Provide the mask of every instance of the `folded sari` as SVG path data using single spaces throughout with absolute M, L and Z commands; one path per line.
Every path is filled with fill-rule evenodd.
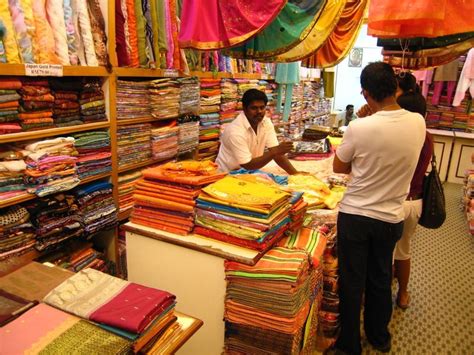
M 177 167 L 186 162 L 181 162 L 179 163 L 170 163 L 157 167 L 144 170 L 143 174 L 146 179 L 153 180 L 159 180 L 195 186 L 202 186 L 217 181 L 226 175 L 225 173 L 221 173 L 215 168 L 210 171 L 208 170 L 202 170 L 204 171 L 186 169 L 187 164 L 181 166 L 186 167 L 182 170 L 178 170 L 169 164 L 175 164 Z M 192 167 L 192 169 L 199 169 L 199 167 L 205 167 L 210 166 L 205 162 L 195 162 L 196 168 Z M 168 169 L 171 166 L 173 169 Z
M 131 218 L 131 222 L 149 227 L 158 229 L 172 233 L 178 234 L 181 235 L 185 235 L 189 234 L 190 230 L 189 228 L 180 228 L 180 226 L 175 225 L 171 226 L 160 222 L 155 219 L 152 219 L 137 217 L 136 216 Z
M 186 201 L 186 204 L 167 200 L 146 195 L 135 193 L 134 196 L 136 203 L 145 206 L 162 208 L 163 209 L 168 209 L 173 211 L 188 212 L 192 212 L 194 208 L 194 201 Z
M 277 245 L 291 249 L 305 250 L 311 255 L 313 266 L 317 266 L 319 265 L 326 246 L 327 239 L 325 235 L 321 233 L 318 229 L 314 229 L 305 227 L 296 232 L 282 239 Z

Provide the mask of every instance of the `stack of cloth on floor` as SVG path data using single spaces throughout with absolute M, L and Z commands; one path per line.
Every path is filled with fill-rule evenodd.
M 204 188 L 197 201 L 195 233 L 201 235 L 233 244 L 261 251 L 265 251 L 271 248 L 284 234 L 288 227 L 290 221 L 289 212 L 291 208 L 290 201 L 290 194 L 282 190 L 275 183 L 268 183 L 257 175 L 244 175 L 228 176 Z
M 14 133 L 22 131 L 19 122 L 19 102 L 20 96 L 17 91 L 17 90 L 21 89 L 22 84 L 20 80 L 13 78 L 0 78 L 0 134 Z
M 299 160 L 318 160 L 325 159 L 331 156 L 332 152 L 330 143 L 328 139 L 325 138 L 320 140 L 314 141 L 302 141 L 294 142 L 294 146 L 292 151 L 289 155 L 290 159 Z
M 323 208 L 334 209 L 342 199 L 345 188 L 330 189 L 328 185 L 314 176 L 310 175 L 291 175 L 288 179 L 288 189 L 291 191 L 303 192 L 304 201 L 308 203 L 308 210 L 320 209 Z
M 43 302 L 54 307 L 95 323 L 100 327 L 123 337 L 125 342 L 129 342 L 133 351 L 137 352 L 146 346 L 155 343 L 167 328 L 173 325 L 177 318 L 174 313 L 176 301 L 176 296 L 168 292 L 127 281 L 114 277 L 93 269 L 86 269 L 75 274 L 55 288 L 44 297 Z
M 316 333 L 318 304 L 318 295 L 320 295 L 321 273 L 320 265 L 312 266 L 312 260 L 305 250 L 292 249 L 285 247 L 275 247 L 266 253 L 254 266 L 250 266 L 230 261 L 225 261 L 225 269 L 227 284 L 224 318 L 226 322 L 225 345 L 225 353 L 267 353 L 290 354 L 311 353 L 311 335 Z
M 180 115 L 193 114 L 198 114 L 200 106 L 200 85 L 198 77 L 189 77 L 187 78 L 180 78 L 176 80 L 180 83 L 180 89 L 179 113 Z
M 162 125 L 156 124 L 153 127 L 152 125 L 151 134 L 152 156 L 154 160 L 161 161 L 170 159 L 176 157 L 178 153 L 178 133 L 179 129 L 176 124 L 176 121 L 172 121 L 172 123 L 166 125 Z
M 88 237 L 102 230 L 106 230 L 115 227 L 118 222 L 117 212 L 112 193 L 112 184 L 105 182 L 96 182 L 83 186 L 82 186 L 74 191 L 79 209 L 79 213 L 81 216 L 85 231 Z
M 0 210 L 0 261 L 2 262 L 9 258 L 32 250 L 35 244 L 35 235 L 33 227 L 30 221 L 30 215 L 25 208 L 17 205 L 6 208 Z
M 461 201 L 463 208 L 468 224 L 469 232 L 474 236 L 474 169 L 469 169 L 465 172 L 464 179 L 463 192 Z
M 84 123 L 81 118 L 81 109 L 79 101 L 79 96 L 82 89 L 82 82 L 76 78 L 68 79 L 63 78 L 59 79 L 50 79 L 50 85 L 55 98 L 53 109 L 53 115 L 55 126 L 61 127 L 79 125 Z
M 28 78 L 23 80 L 23 84 L 20 90 L 21 96 L 21 102 L 19 118 L 21 119 L 21 126 L 23 131 L 30 131 L 51 128 L 55 128 L 53 117 L 54 97 L 49 86 L 49 82 L 45 79 L 32 79 Z
M 118 184 L 119 204 L 119 212 L 124 212 L 133 208 L 134 203 L 133 202 L 133 194 L 135 190 L 135 185 L 136 181 L 144 175 L 140 171 L 136 171 L 130 173 L 119 175 L 118 180 L 119 186 Z
M 186 115 L 181 115 L 178 119 L 179 134 L 178 137 L 178 154 L 181 154 L 194 151 L 199 143 L 199 122 L 200 116 L 193 114 L 184 114 Z
M 175 233 L 185 235 L 191 232 L 194 226 L 194 212 L 195 200 L 198 196 L 203 186 L 214 182 L 226 175 L 217 171 L 217 165 L 211 162 L 184 161 L 176 163 L 169 163 L 156 167 L 147 169 L 143 171 L 144 180 L 137 181 L 134 196 L 134 209 L 131 216 L 131 221 L 135 223 Z
M 24 156 L 21 151 L 14 147 L 10 147 L 5 145 L 5 146 L 0 147 L 0 200 L 5 200 L 11 198 L 13 198 L 26 192 L 26 186 L 24 183 L 24 174 L 26 169 L 26 165 L 24 161 Z
M 220 80 L 216 79 L 201 79 L 200 102 L 200 127 L 198 153 L 198 159 L 203 160 L 205 159 L 214 160 L 217 155 L 219 143 L 218 141 L 220 132 L 220 120 L 219 115 L 221 100 L 221 95 Z
M 78 158 L 76 162 L 77 170 L 80 179 L 82 180 L 89 177 L 106 173 L 110 173 L 112 168 L 110 141 L 109 133 L 106 131 L 93 131 L 89 132 L 74 134 L 75 142 L 75 147 L 78 153 Z
M 138 163 L 150 159 L 152 155 L 151 146 L 151 124 L 138 124 L 134 125 L 120 126 L 117 131 L 118 148 L 119 166 Z
M 292 233 L 296 233 L 302 227 L 307 210 L 308 205 L 305 201 L 303 197 L 303 192 L 293 192 L 290 202 L 291 204 L 291 209 L 289 212 L 289 214 L 291 221 L 288 228 L 288 232 Z
M 235 79 L 221 79 L 221 92 L 222 90 L 221 98 L 220 115 L 221 133 L 224 129 L 225 125 L 233 121 L 237 116 L 237 107 L 239 99 L 238 92 L 238 87 L 237 83 Z
M 80 108 L 81 118 L 85 123 L 92 123 L 104 121 L 107 121 L 105 106 L 105 98 L 104 93 L 101 87 L 100 79 L 96 78 L 89 78 L 83 82 L 82 89 L 79 99 L 80 104 Z
M 29 144 L 25 147 L 24 155 L 27 155 L 26 161 L 25 180 L 28 186 L 28 192 L 33 193 L 41 197 L 47 195 L 57 192 L 69 190 L 78 185 L 80 181 L 77 176 L 76 163 L 77 152 L 74 146 L 75 140 L 73 137 L 59 137 L 57 138 L 49 139 Z
M 164 78 L 151 81 L 149 84 L 149 96 L 151 108 L 151 114 L 154 118 L 163 120 L 164 119 L 176 118 L 179 116 L 180 102 L 180 85 L 178 81 L 170 78 Z
M 142 119 L 146 119 L 151 118 L 151 113 L 149 93 L 148 91 L 149 81 L 133 81 L 117 80 L 117 120 Z
M 26 205 L 31 217 L 31 221 L 35 227 L 36 239 L 35 248 L 40 251 L 51 250 L 61 247 L 60 243 L 82 236 L 84 229 L 83 230 L 82 220 L 78 213 L 78 207 L 73 195 L 65 194 L 60 194 L 36 199 Z

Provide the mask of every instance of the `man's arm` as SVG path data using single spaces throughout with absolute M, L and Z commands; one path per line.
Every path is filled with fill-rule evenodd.
M 270 148 L 261 156 L 254 158 L 250 162 L 243 164 L 239 164 L 244 168 L 248 170 L 253 170 L 262 168 L 272 160 L 275 160 L 286 172 L 291 173 L 277 162 L 283 157 L 287 160 L 287 159 L 284 155 L 290 151 L 293 146 L 291 142 L 283 142 L 277 146 Z M 291 165 L 288 160 L 288 164 L 294 169 Z
M 287 155 L 281 155 L 274 158 L 275 162 L 290 175 L 293 175 L 298 173 L 298 172 L 294 167 L 286 156 Z
M 336 153 L 334 156 L 333 167 L 333 171 L 336 173 L 340 173 L 347 174 L 351 173 L 351 162 L 346 163 L 341 161 L 338 157 Z

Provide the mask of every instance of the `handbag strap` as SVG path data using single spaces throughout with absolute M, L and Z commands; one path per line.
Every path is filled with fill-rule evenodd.
M 431 165 L 433 169 L 436 169 L 436 157 L 434 151 L 433 152 L 431 160 Z

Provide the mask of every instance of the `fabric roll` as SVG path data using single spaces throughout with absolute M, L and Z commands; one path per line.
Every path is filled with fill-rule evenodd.
M 99 64 L 95 51 L 94 40 L 92 33 L 91 21 L 89 17 L 87 4 L 87 0 L 71 0 L 74 17 L 76 33 L 81 39 L 79 51 L 84 59 L 80 58 L 82 65 L 93 66 L 98 66 Z
M 70 65 L 66 30 L 64 9 L 63 4 L 63 0 L 47 0 L 46 7 L 47 17 L 53 33 L 55 42 L 55 52 L 59 60 L 61 65 Z
M 100 4 L 99 0 L 87 0 L 87 9 L 89 16 L 92 35 L 96 57 L 98 65 L 107 66 L 109 63 L 107 51 L 107 39 L 104 16 L 101 11 Z
M 2 1 L 0 4 L 0 16 L 2 20 L 2 24 L 4 28 L 2 41 L 3 43 L 5 53 L 6 61 L 11 64 L 17 64 L 21 63 L 20 53 L 19 52 L 17 42 L 15 36 L 14 26 L 7 1 Z
M 33 44 L 34 33 L 29 26 L 24 14 L 23 7 L 19 0 L 9 0 L 9 7 L 17 41 L 22 62 L 25 63 L 34 63 Z

